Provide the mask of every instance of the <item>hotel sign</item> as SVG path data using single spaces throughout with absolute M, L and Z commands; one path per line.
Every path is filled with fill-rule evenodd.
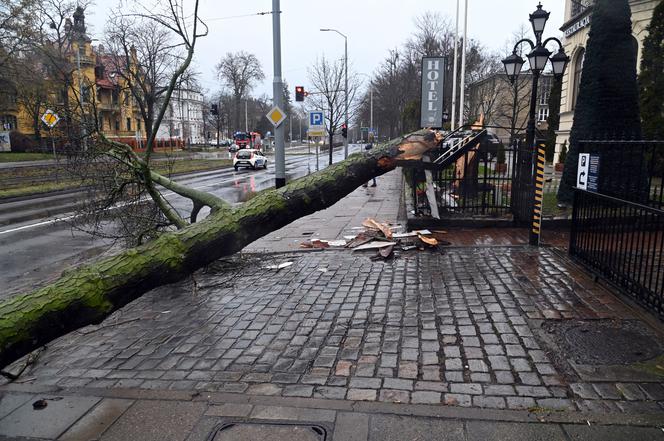
M 444 89 L 444 79 L 446 64 L 446 57 L 424 57 L 422 60 L 422 85 L 421 128 L 441 128 L 443 123 Z
M 564 36 L 567 38 L 581 30 L 590 25 L 590 15 L 587 15 L 574 23 L 568 28 L 564 32 Z

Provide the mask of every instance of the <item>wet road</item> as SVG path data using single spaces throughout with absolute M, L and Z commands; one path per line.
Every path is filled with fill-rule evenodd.
M 104 253 L 112 252 L 113 244 L 108 240 L 97 238 L 71 228 L 71 215 L 61 215 L 56 218 L 46 218 L 24 223 L 0 227 L 0 299 L 8 297 L 14 293 L 23 291 L 59 276 L 63 271 L 84 261 Z M 233 204 L 241 203 L 249 193 L 261 191 L 274 185 L 274 156 L 268 156 L 268 170 L 239 169 L 237 172 L 232 168 L 209 172 L 203 172 L 176 179 L 180 183 L 202 191 L 210 192 Z M 316 171 L 316 155 L 304 155 L 287 155 L 286 160 L 287 179 L 292 180 Z M 184 216 L 188 216 L 191 209 L 191 201 L 167 191 L 163 194 L 175 208 Z M 334 153 L 334 163 L 343 159 L 343 149 L 336 149 Z M 321 153 L 319 161 L 320 167 L 324 168 L 327 163 L 327 156 Z M 360 151 L 360 145 L 350 145 L 350 153 Z M 198 219 L 207 215 L 207 211 L 202 211 Z

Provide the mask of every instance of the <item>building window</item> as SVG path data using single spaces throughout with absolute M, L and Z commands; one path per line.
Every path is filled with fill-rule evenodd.
M 543 77 L 541 81 L 539 101 L 539 104 L 544 106 L 548 104 L 552 84 L 551 81 L 551 77 Z
M 141 131 L 141 120 L 139 119 L 137 119 L 137 130 L 140 131 Z
M 115 122 L 115 131 L 119 131 L 120 129 L 120 121 L 116 119 Z
M 11 115 L 0 115 L 0 130 L 16 130 L 17 128 L 17 119 L 15 116 Z
M 126 129 L 127 131 L 131 131 L 132 130 L 131 127 L 131 118 L 126 118 Z
M 537 121 L 539 122 L 543 122 L 547 120 L 549 115 L 549 108 L 547 107 L 540 107 L 538 110 Z
M 572 108 L 573 110 L 576 106 L 579 93 L 581 80 L 582 76 L 583 65 L 585 57 L 585 49 L 582 48 L 578 53 L 574 64 L 573 79 L 573 87 Z
M 592 0 L 571 0 L 572 4 L 571 12 L 571 16 L 572 18 L 582 13 L 590 6 L 591 6 L 594 1 Z

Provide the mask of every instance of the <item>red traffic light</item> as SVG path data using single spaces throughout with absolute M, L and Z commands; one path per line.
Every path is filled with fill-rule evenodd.
M 299 102 L 304 101 L 304 97 L 306 96 L 306 92 L 304 91 L 304 87 L 300 86 L 296 86 L 295 90 L 295 94 L 296 100 L 297 101 Z

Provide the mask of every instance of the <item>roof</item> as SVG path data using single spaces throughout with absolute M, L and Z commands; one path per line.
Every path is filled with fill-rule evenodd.
M 116 88 L 119 84 L 118 81 L 119 77 L 118 73 L 118 67 L 123 67 L 127 65 L 123 57 L 105 54 L 97 56 L 97 66 L 103 67 L 101 78 L 96 78 L 96 83 L 98 87 L 110 89 Z

